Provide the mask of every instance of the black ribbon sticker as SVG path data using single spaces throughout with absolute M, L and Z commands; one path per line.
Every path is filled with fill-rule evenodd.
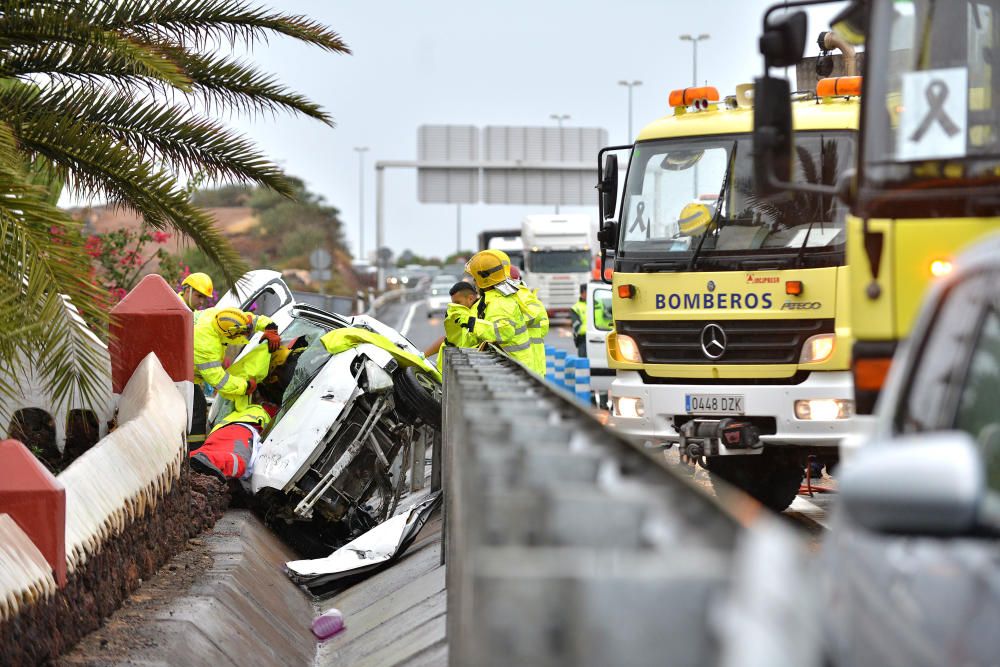
M 929 107 L 926 115 L 909 139 L 913 142 L 920 142 L 935 122 L 939 123 L 946 134 L 951 137 L 960 132 L 960 128 L 948 115 L 943 108 L 950 92 L 946 83 L 940 79 L 935 79 L 930 82 L 925 91 L 925 97 Z
M 647 223 L 643 220 L 644 206 L 644 202 L 640 201 L 637 205 L 636 210 L 636 217 L 628 230 L 630 234 L 637 229 L 641 232 L 645 232 L 647 229 Z

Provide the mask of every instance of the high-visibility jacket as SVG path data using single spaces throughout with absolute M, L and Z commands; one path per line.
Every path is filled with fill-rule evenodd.
M 205 309 L 196 310 L 192 308 L 193 322 L 196 325 L 201 317 L 209 310 L 213 310 L 215 309 L 210 307 Z M 187 305 L 191 308 L 189 304 L 184 300 L 183 292 L 178 292 L 178 295 L 181 299 Z
M 476 306 L 476 317 L 472 331 L 477 343 L 488 342 L 498 345 L 504 352 L 530 369 L 534 358 L 527 326 L 519 304 L 514 294 L 507 296 L 494 289 L 489 289 L 481 297 Z
M 246 393 L 247 383 L 244 377 L 233 375 L 223 367 L 226 346 L 232 344 L 244 344 L 249 341 L 243 337 L 232 339 L 226 338 L 216 331 L 213 325 L 213 318 L 207 310 L 205 315 L 200 317 L 194 329 L 194 378 L 196 383 L 211 386 L 216 392 L 239 395 Z M 253 318 L 253 331 L 261 331 L 272 322 L 269 317 L 248 315 Z
M 447 346 L 473 348 L 478 345 L 478 341 L 466 325 L 469 319 L 475 317 L 475 313 L 468 307 L 455 303 L 449 303 L 444 322 L 445 340 L 439 348 L 437 363 L 438 370 L 443 372 L 444 350 Z
M 536 292 L 525 286 L 521 285 L 515 295 L 523 314 L 528 328 L 529 338 L 532 347 L 533 361 L 531 368 L 535 373 L 544 376 L 546 368 L 545 348 L 544 339 L 549 329 L 549 320 L 545 306 L 537 296 Z
M 260 441 L 260 434 L 258 428 L 246 422 L 236 422 L 223 425 L 213 430 L 202 446 L 190 452 L 189 457 L 220 473 L 227 479 L 248 479 L 252 473 L 253 453 Z
M 572 327 L 574 338 L 578 338 L 584 336 L 587 332 L 587 307 L 585 301 L 580 300 L 571 307 Z

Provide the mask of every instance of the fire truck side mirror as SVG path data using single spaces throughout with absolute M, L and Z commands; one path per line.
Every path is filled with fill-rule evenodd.
M 793 156 L 792 114 L 790 85 L 788 80 L 764 76 L 755 80 L 754 102 L 753 167 L 756 193 L 765 196 L 772 196 L 783 190 L 783 186 L 791 180 Z
M 608 220 L 614 218 L 616 210 L 618 186 L 618 164 L 617 155 L 610 153 L 605 156 L 605 160 L 600 182 L 601 202 L 601 212 L 603 220 Z
M 619 225 L 617 221 L 610 220 L 606 220 L 598 233 L 598 240 L 602 250 L 616 250 L 618 245 Z M 602 266 L 603 264 L 603 254 L 602 256 Z
M 765 70 L 770 67 L 789 67 L 799 63 L 804 55 L 808 23 L 806 13 L 802 10 L 789 13 L 774 19 L 770 19 L 771 9 L 765 16 L 763 33 L 759 41 L 759 49 L 765 60 Z

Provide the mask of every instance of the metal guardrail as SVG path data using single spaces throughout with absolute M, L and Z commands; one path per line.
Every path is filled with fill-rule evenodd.
M 387 291 L 378 297 L 370 304 L 366 314 L 378 318 L 383 310 L 392 304 L 403 301 L 411 301 L 419 299 L 425 290 L 422 282 L 413 288 L 403 288 Z
M 714 499 L 667 465 L 662 457 L 630 444 L 606 428 L 566 393 L 553 388 L 517 364 L 496 352 L 447 348 L 444 386 L 444 425 L 445 553 L 447 564 L 449 661 L 451 665 L 700 665 L 738 664 L 745 657 L 710 620 L 714 615 L 731 616 L 748 607 L 744 604 L 715 605 L 720 600 L 760 599 L 758 594 L 732 592 L 738 545 L 746 540 L 759 506 L 739 493 Z M 752 630 L 738 639 L 760 646 L 774 638 Z M 781 659 L 785 652 L 764 651 L 764 659 Z

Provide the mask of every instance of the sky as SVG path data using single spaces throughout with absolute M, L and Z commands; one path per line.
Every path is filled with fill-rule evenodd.
M 364 230 L 366 255 L 375 248 L 375 160 L 416 160 L 418 126 L 427 124 L 551 126 L 550 114 L 570 114 L 565 126 L 606 127 L 611 144 L 627 143 L 627 90 L 616 83 L 622 79 L 643 81 L 634 91 L 633 130 L 668 113 L 668 91 L 691 84 L 692 44 L 678 39 L 680 33 L 711 34 L 698 45 L 698 81 L 716 86 L 723 97 L 761 73 L 761 61 L 756 48 L 763 13 L 770 3 L 757 0 L 615 0 L 507 0 L 503 2 L 368 0 L 273 0 L 267 4 L 286 12 L 305 14 L 338 31 L 354 53 L 338 56 L 276 37 L 251 54 L 256 64 L 323 106 L 337 121 L 334 129 L 309 119 L 281 116 L 229 121 L 256 141 L 265 154 L 340 210 L 350 250 L 357 252 L 359 232 L 359 164 L 355 146 L 365 146 Z M 386 169 L 385 243 L 397 253 L 407 248 L 420 255 L 443 257 L 457 249 L 455 205 L 418 203 L 413 170 Z M 551 208 L 478 204 L 462 206 L 461 246 L 472 249 L 481 230 L 518 227 L 524 214 L 551 212 Z M 815 35 L 827 27 L 832 10 L 811 10 L 807 53 L 816 53 Z M 561 212 L 597 214 L 594 207 L 562 207 Z

